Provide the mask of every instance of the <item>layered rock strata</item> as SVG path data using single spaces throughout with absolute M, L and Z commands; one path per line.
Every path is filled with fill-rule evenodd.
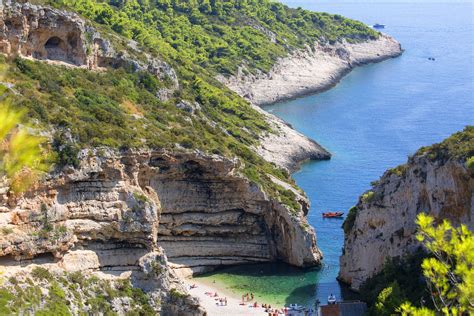
M 474 174 L 466 167 L 464 162 L 456 159 L 442 160 L 432 160 L 425 155 L 417 155 L 409 160 L 408 164 L 387 172 L 371 190 L 362 196 L 355 208 L 351 210 L 353 218 L 345 224 L 346 228 L 343 254 L 340 260 L 340 271 L 339 278 L 357 290 L 363 282 L 380 271 L 387 259 L 406 255 L 414 252 L 420 246 L 415 237 L 416 233 L 415 219 L 419 213 L 426 212 L 439 220 L 446 219 L 457 225 L 463 223 L 474 231 Z
M 147 288 L 153 280 L 147 281 L 140 262 L 155 252 L 162 253 L 160 247 L 164 248 L 169 260 L 162 264 L 167 270 L 170 265 L 183 275 L 207 270 L 223 265 L 281 260 L 297 266 L 313 266 L 319 263 L 321 254 L 316 246 L 314 232 L 307 223 L 305 216 L 308 206 L 306 198 L 299 196 L 301 210 L 293 213 L 276 200 L 270 198 L 255 185 L 238 174 L 239 162 L 216 156 L 207 156 L 199 153 L 131 152 L 119 154 L 105 150 L 99 155 L 98 151 L 82 151 L 80 168 L 70 168 L 50 178 L 22 197 L 15 197 L 4 188 L 0 197 L 0 224 L 3 232 L 0 239 L 0 260 L 10 271 L 36 263 L 54 264 L 68 271 L 101 271 L 118 275 L 131 270 L 138 286 Z M 163 302 L 167 301 L 167 292 L 158 286 L 164 297 Z
M 68 169 L 51 177 L 21 197 L 15 196 L 4 187 L 0 192 L 0 260 L 6 277 L 27 274 L 38 265 L 45 267 L 50 271 L 83 272 L 89 274 L 94 273 L 104 279 L 129 278 L 133 285 L 142 289 L 158 300 L 157 312 L 161 312 L 165 315 L 177 315 L 181 313 L 192 315 L 201 315 L 205 312 L 199 307 L 199 303 L 188 295 L 184 284 L 169 266 L 166 256 L 157 243 L 160 209 L 159 199 L 153 189 L 147 186 L 141 186 L 139 179 L 141 173 L 146 173 L 149 167 L 147 163 L 151 158 L 151 154 L 118 156 L 111 152 L 104 151 L 105 156 L 99 158 L 97 152 L 82 151 L 81 166 L 77 169 Z M 180 293 L 178 303 L 173 291 Z M 152 268 L 161 273 L 149 273 Z
M 158 170 L 163 170 L 142 181 L 157 193 L 161 203 L 161 217 L 158 232 L 158 241 L 165 250 L 171 263 L 177 268 L 184 268 L 183 273 L 189 273 L 188 267 L 195 272 L 200 272 L 215 266 L 234 264 L 281 260 L 300 267 L 311 266 L 319 263 L 321 255 L 316 246 L 314 231 L 308 225 L 305 217 L 308 205 L 306 198 L 297 193 L 302 211 L 292 212 L 277 201 L 270 198 L 255 185 L 238 174 L 238 163 L 224 158 L 188 157 L 184 156 L 179 159 L 164 156 L 149 162 Z

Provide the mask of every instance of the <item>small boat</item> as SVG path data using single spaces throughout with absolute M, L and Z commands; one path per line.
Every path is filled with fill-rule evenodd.
M 289 308 L 290 311 L 303 311 L 304 307 L 300 305 L 296 304 L 290 304 L 288 308 Z
M 384 26 L 386 25 L 377 23 L 372 26 L 374 29 L 383 29 L 386 27 Z
M 323 218 L 342 218 L 342 217 L 344 213 L 342 212 L 327 212 L 322 214 Z

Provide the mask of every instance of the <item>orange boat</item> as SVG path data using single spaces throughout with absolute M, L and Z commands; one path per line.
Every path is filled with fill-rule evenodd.
M 323 218 L 342 218 L 342 217 L 344 213 L 342 212 L 327 212 L 322 214 Z

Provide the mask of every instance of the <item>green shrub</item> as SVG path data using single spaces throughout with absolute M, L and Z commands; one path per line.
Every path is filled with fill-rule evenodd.
M 134 198 L 138 203 L 145 204 L 149 202 L 148 198 L 143 194 L 138 192 L 134 192 L 133 194 Z
M 14 296 L 9 290 L 2 288 L 0 288 L 0 315 L 11 315 L 12 311 L 10 307 L 10 302 L 13 300 Z
M 64 291 L 56 281 L 53 281 L 49 289 L 49 294 L 46 300 L 43 308 L 35 313 L 35 315 L 40 316 L 59 315 L 63 316 L 72 315 L 68 307 L 68 303 L 66 299 L 66 295 Z
M 154 261 L 152 262 L 151 263 L 151 267 L 153 272 L 155 276 L 160 276 L 163 272 L 163 268 L 160 262 Z
M 406 173 L 409 165 L 403 164 L 389 170 L 391 172 L 399 176 L 404 176 Z
M 424 297 L 425 305 L 431 306 L 430 294 L 426 290 L 426 284 L 422 274 L 421 264 L 426 255 L 421 249 L 414 254 L 401 258 L 395 258 L 387 260 L 381 272 L 370 278 L 360 287 L 360 294 L 363 301 L 367 302 L 369 308 L 368 315 L 377 316 L 381 314 L 376 305 L 377 302 L 382 303 L 378 306 L 383 309 L 384 314 L 390 315 L 395 314 L 395 310 L 391 310 L 392 314 L 389 314 L 390 309 L 397 300 L 408 300 L 418 306 Z M 386 289 L 393 286 L 395 282 L 399 287 L 395 291 Z M 381 294 L 385 290 L 385 294 Z
M 470 170 L 474 172 L 474 156 L 471 157 L 466 160 L 466 167 Z
M 32 270 L 31 275 L 34 279 L 40 280 L 44 280 L 49 281 L 53 280 L 53 276 L 46 268 L 40 267 L 36 267 Z
M 369 203 L 373 201 L 375 198 L 376 197 L 375 192 L 371 191 L 369 191 L 365 193 L 361 196 L 361 201 L 365 203 Z
M 170 294 L 171 298 L 176 299 L 182 299 L 188 297 L 188 295 L 180 292 L 180 291 L 177 290 L 173 288 L 173 289 L 170 290 Z
M 378 315 L 383 316 L 392 316 L 397 309 L 405 300 L 403 295 L 397 282 L 398 281 L 393 281 L 389 286 L 385 288 L 378 294 L 374 309 Z
M 345 234 L 348 234 L 352 228 L 355 222 L 357 216 L 358 210 L 359 209 L 355 206 L 354 206 L 350 208 L 345 220 L 343 224 L 343 229 Z
M 452 159 L 460 160 L 461 159 L 466 159 L 474 156 L 474 126 L 467 126 L 463 131 L 455 133 L 440 143 L 427 147 L 421 148 L 415 155 L 425 155 L 431 160 L 438 160 L 442 162 Z

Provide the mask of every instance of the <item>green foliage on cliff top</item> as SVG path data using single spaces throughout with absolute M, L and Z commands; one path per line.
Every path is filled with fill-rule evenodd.
M 467 126 L 464 130 L 456 133 L 452 135 L 440 143 L 436 144 L 426 147 L 422 147 L 415 155 L 426 155 L 431 160 L 435 160 L 446 161 L 450 159 L 466 160 L 474 155 L 474 126 Z
M 42 0 L 34 2 L 46 3 L 58 7 L 68 7 L 95 22 L 104 26 L 128 38 L 135 40 L 152 52 L 162 55 L 169 61 L 174 60 L 189 66 L 194 65 L 224 73 L 232 74 L 243 61 L 247 62 L 251 71 L 256 69 L 269 70 L 277 57 L 286 55 L 289 51 L 317 41 L 324 42 L 333 42 L 344 39 L 354 41 L 378 37 L 378 33 L 360 22 L 348 19 L 339 15 L 311 12 L 300 8 L 292 9 L 278 2 L 266 0 L 149 0 L 145 1 L 129 0 L 111 0 L 107 1 L 89 0 Z
M 342 226 L 343 229 L 345 234 L 349 234 L 351 230 L 354 225 L 355 221 L 357 217 L 358 210 L 359 210 L 357 206 L 354 206 L 350 208 L 345 220 Z

